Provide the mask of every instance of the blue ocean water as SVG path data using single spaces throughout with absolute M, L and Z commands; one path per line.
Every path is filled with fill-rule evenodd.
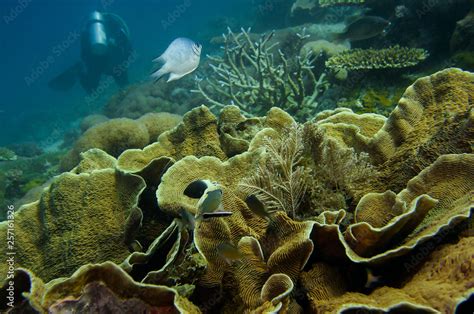
M 232 16 L 244 20 L 254 0 L 231 0 L 227 1 L 211 0 L 143 0 L 139 1 L 123 0 L 1 0 L 0 5 L 0 33 L 2 44 L 1 55 L 3 75 L 0 79 L 2 94 L 0 102 L 0 118 L 2 131 L 0 135 L 0 146 L 23 141 L 34 141 L 47 145 L 61 139 L 64 133 L 76 119 L 102 106 L 109 96 L 117 91 L 118 87 L 113 84 L 90 105 L 86 100 L 87 95 L 77 84 L 73 89 L 66 92 L 57 92 L 47 87 L 48 81 L 80 58 L 80 45 L 79 34 L 88 15 L 93 10 L 112 12 L 122 17 L 130 29 L 132 46 L 136 53 L 136 57 L 129 69 L 131 83 L 146 79 L 151 67 L 151 60 L 162 52 L 173 39 L 180 36 L 197 38 L 210 31 L 217 35 L 226 30 L 212 27 L 220 17 Z

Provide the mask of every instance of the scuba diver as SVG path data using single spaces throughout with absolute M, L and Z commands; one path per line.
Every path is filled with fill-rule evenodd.
M 82 87 L 89 93 L 95 90 L 98 86 L 102 75 L 108 75 L 112 76 L 117 84 L 121 87 L 125 86 L 128 82 L 128 75 L 125 66 L 119 66 L 128 59 L 132 52 L 129 35 L 129 29 L 123 20 L 116 14 L 95 11 L 90 14 L 81 35 L 81 61 L 79 61 L 51 80 L 48 84 L 50 88 L 57 90 L 67 90 L 73 87 L 78 78 Z

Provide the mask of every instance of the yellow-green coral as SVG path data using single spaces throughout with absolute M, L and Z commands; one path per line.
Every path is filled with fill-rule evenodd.
M 284 128 L 295 123 L 289 115 L 274 109 L 265 116 L 248 119 L 235 107 L 226 108 L 218 119 L 205 107 L 196 108 L 175 128 L 160 135 L 158 142 L 143 150 L 127 150 L 118 160 L 97 149 L 82 154 L 83 161 L 69 173 L 59 176 L 43 194 L 40 201 L 26 206 L 15 215 L 17 265 L 29 267 L 44 279 L 70 273 L 81 265 L 109 260 L 121 264 L 122 269 L 111 263 L 84 266 L 70 279 L 55 279 L 38 290 L 40 283 L 19 271 L 15 284 L 24 299 L 44 310 L 75 308 L 99 291 L 120 306 L 136 297 L 138 305 L 165 306 L 182 312 L 257 313 L 291 313 L 353 311 L 364 308 L 370 311 L 400 312 L 429 311 L 451 312 L 473 292 L 472 237 L 464 231 L 473 207 L 474 156 L 471 149 L 474 137 L 472 101 L 473 75 L 451 69 L 418 81 L 410 87 L 389 118 L 373 114 L 358 115 L 346 109 L 325 111 L 304 126 L 308 134 L 302 140 Z M 331 191 L 340 192 L 348 206 L 320 206 L 316 212 L 312 193 L 304 193 L 294 210 L 304 214 L 296 221 L 281 211 L 271 212 L 265 219 L 251 210 L 238 186 L 242 179 L 256 172 L 260 163 L 271 154 L 269 144 L 277 148 L 282 133 L 284 142 L 297 141 L 303 149 L 286 149 L 270 157 L 280 159 L 272 170 L 280 177 L 272 181 L 284 189 L 292 189 L 285 180 L 283 162 L 289 160 L 310 170 L 316 184 L 326 184 Z M 233 215 L 219 218 L 198 219 L 192 228 L 187 215 L 195 214 L 206 192 L 189 192 L 189 183 L 204 179 L 222 189 L 222 207 Z M 239 250 L 240 258 L 226 259 L 219 248 L 225 242 Z M 383 177 L 377 176 L 378 186 L 369 180 L 369 165 L 385 172 Z M 367 289 L 366 266 L 382 279 Z M 130 255 L 128 250 L 134 240 L 142 244 Z M 191 298 L 201 309 L 194 308 L 183 296 Z M 450 243 L 436 252 L 441 242 Z M 365 157 L 358 163 L 354 153 Z M 20 313 L 24 308 L 20 305 L 15 310 Z M 0 264 L 0 275 L 5 271 Z M 0 294 L 4 299 L 5 289 Z
M 355 49 L 341 53 L 332 57 L 326 62 L 326 66 L 331 69 L 362 70 L 387 69 L 396 69 L 414 66 L 425 60 L 429 55 L 425 49 L 402 47 L 396 45 L 391 47 L 383 49 Z
M 362 93 L 359 99 L 361 107 L 351 106 L 351 109 L 358 113 L 377 113 L 387 115 L 392 111 L 398 102 L 402 95 L 405 89 L 381 88 L 371 88 Z
M 129 253 L 127 246 L 123 238 L 126 219 L 130 211 L 138 202 L 138 196 L 144 188 L 144 182 L 140 177 L 129 174 L 124 174 L 113 169 L 103 169 L 80 174 L 64 173 L 56 178 L 49 188 L 44 191 L 39 201 L 25 205 L 15 213 L 15 234 L 16 266 L 30 268 L 45 281 L 61 276 L 69 275 L 82 265 L 91 262 L 99 262 L 108 261 L 121 262 Z M 8 227 L 7 222 L 1 222 L 0 227 L 0 232 L 6 235 Z M 0 268 L 0 276 L 5 278 L 8 266 L 4 263 Z M 6 246 L 1 246 L 0 251 L 6 255 Z
M 455 54 L 452 58 L 456 66 L 458 66 L 466 70 L 473 71 L 474 69 L 474 52 L 470 51 L 460 51 Z

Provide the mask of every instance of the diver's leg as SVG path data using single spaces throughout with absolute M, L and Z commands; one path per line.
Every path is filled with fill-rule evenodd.
M 119 71 L 121 72 L 113 73 L 112 76 L 113 76 L 115 81 L 119 87 L 124 87 L 129 83 L 127 71 Z
M 80 81 L 81 85 L 87 93 L 91 93 L 95 90 L 96 90 L 99 85 L 101 74 L 100 72 L 92 71 L 85 71 L 81 73 L 80 77 Z

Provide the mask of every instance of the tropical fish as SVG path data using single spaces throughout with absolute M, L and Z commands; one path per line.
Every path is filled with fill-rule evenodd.
M 221 189 L 217 186 L 210 186 L 206 191 L 199 201 L 197 206 L 198 208 L 198 214 L 211 213 L 217 211 L 223 211 L 222 199 L 223 193 Z
M 348 24 L 343 32 L 336 35 L 336 39 L 341 40 L 345 40 L 356 41 L 368 39 L 377 36 L 387 30 L 387 29 L 391 24 L 389 21 L 377 16 L 364 16 L 362 17 L 358 17 L 354 19 Z
M 206 220 L 213 218 L 217 218 L 226 217 L 232 215 L 232 212 L 228 211 L 224 211 L 222 203 L 222 197 L 223 193 L 218 184 L 214 182 L 209 181 L 210 185 L 205 191 L 203 195 L 200 199 L 197 205 L 197 212 L 194 218 L 196 222 L 197 221 Z
M 177 38 L 171 43 L 162 55 L 152 61 L 154 62 L 162 64 L 161 68 L 154 72 L 151 76 L 155 81 L 159 80 L 164 74 L 170 73 L 167 82 L 179 79 L 184 76 L 192 72 L 197 68 L 199 64 L 202 46 L 187 38 Z
M 230 265 L 234 261 L 239 260 L 243 257 L 241 253 L 238 249 L 238 248 L 231 244 L 232 243 L 225 242 L 221 242 L 217 247 L 217 251 L 220 256 Z
M 258 216 L 267 220 L 271 220 L 271 213 L 275 212 L 273 211 L 268 211 L 265 206 L 258 198 L 258 197 L 253 194 L 250 195 L 245 198 L 245 202 L 251 211 Z
M 205 191 L 209 186 L 209 181 L 207 180 L 195 180 L 188 185 L 184 191 L 184 195 L 185 195 L 192 198 L 201 198 Z
M 188 229 L 189 230 L 194 230 L 195 226 L 195 217 L 185 209 L 181 207 L 180 211 L 181 221 L 184 227 Z

